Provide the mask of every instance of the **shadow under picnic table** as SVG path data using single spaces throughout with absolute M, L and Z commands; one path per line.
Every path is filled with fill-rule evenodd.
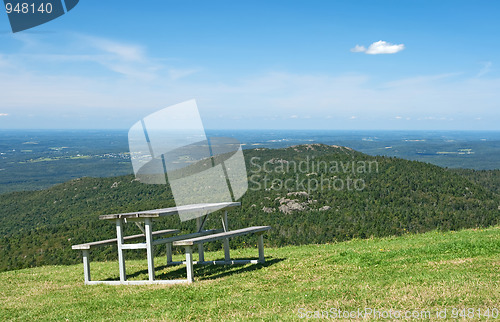
M 212 280 L 235 274 L 238 274 L 258 270 L 279 263 L 287 258 L 278 258 L 266 257 L 266 261 L 264 263 L 250 264 L 228 264 L 224 265 L 202 264 L 194 264 L 194 273 L 196 280 L 200 281 L 203 280 Z M 180 264 L 178 265 L 162 265 L 155 268 L 155 278 L 158 280 L 165 280 L 186 279 L 186 265 Z M 144 269 L 127 274 L 127 279 L 132 280 L 136 277 L 149 274 L 147 269 Z M 119 280 L 119 277 L 104 279 L 107 281 L 112 281 Z M 223 261 L 223 258 L 218 258 L 217 261 Z M 169 270 L 174 266 L 175 270 Z M 259 259 L 257 258 L 248 258 L 251 259 Z

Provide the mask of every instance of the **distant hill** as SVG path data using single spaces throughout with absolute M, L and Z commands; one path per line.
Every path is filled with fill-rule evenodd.
M 500 224 L 500 198 L 495 173 L 452 171 L 430 164 L 387 157 L 373 157 L 345 147 L 310 144 L 280 149 L 262 149 L 244 150 L 249 180 L 249 190 L 242 199 L 242 207 L 229 213 L 231 228 L 262 224 L 270 225 L 274 228 L 267 234 L 266 244 L 274 246 L 331 242 L 359 238 L 417 233 L 438 229 L 443 231 L 474 227 L 484 227 Z M 130 175 L 110 178 L 80 178 L 58 185 L 46 190 L 3 194 L 0 202 L 0 271 L 51 264 L 72 264 L 80 261 L 78 252 L 70 250 L 72 244 L 115 237 L 114 224 L 100 221 L 98 215 L 175 206 L 168 186 L 144 185 Z M 158 222 L 154 229 L 179 227 L 185 230 L 193 229 L 193 222 L 180 223 L 179 218 L 168 218 Z M 93 258 L 99 260 L 117 258 L 112 246 L 93 252 Z M 219 225 L 218 216 L 210 215 L 207 226 Z M 127 225 L 128 234 L 140 232 L 134 225 Z M 143 257 L 143 252 L 129 252 L 128 257 Z M 231 245 L 243 246 L 244 239 L 235 239 Z

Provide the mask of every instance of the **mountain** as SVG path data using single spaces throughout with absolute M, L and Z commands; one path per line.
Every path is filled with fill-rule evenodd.
M 279 246 L 296 244 L 327 243 L 351 239 L 418 233 L 436 229 L 444 231 L 475 227 L 485 227 L 499 224 L 500 198 L 495 173 L 454 171 L 425 163 L 394 158 L 369 156 L 345 147 L 316 144 L 309 144 L 280 149 L 262 149 L 244 150 L 250 188 L 241 200 L 243 206 L 230 212 L 230 229 L 236 229 L 251 225 L 269 225 L 274 228 L 266 235 L 266 245 Z M 98 220 L 98 215 L 175 206 L 168 186 L 142 184 L 131 175 L 110 178 L 80 178 L 40 191 L 7 193 L 0 196 L 0 271 L 51 264 L 72 264 L 80 261 L 80 254 L 72 249 L 70 245 L 115 237 L 114 224 Z M 180 222 L 178 218 L 166 218 L 155 223 L 155 229 L 169 228 L 194 229 L 194 222 Z M 92 258 L 98 260 L 116 259 L 116 252 L 112 246 L 93 251 Z M 219 217 L 212 213 L 207 221 L 207 227 L 219 225 Z M 138 228 L 130 224 L 125 227 L 127 235 L 139 233 Z M 234 238 L 232 246 L 243 247 L 245 239 Z M 145 256 L 142 252 L 131 251 L 127 257 L 138 258 Z M 211 244 L 208 249 L 218 248 L 218 244 Z

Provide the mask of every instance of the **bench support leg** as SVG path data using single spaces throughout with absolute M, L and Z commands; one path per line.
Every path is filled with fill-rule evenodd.
M 148 269 L 149 281 L 154 281 L 155 279 L 154 257 L 153 247 L 152 228 L 152 219 L 150 218 L 145 218 L 145 228 L 147 255 Z
M 90 261 L 89 250 L 86 249 L 82 251 L 83 255 L 83 259 L 84 277 L 84 281 L 86 285 L 87 283 L 91 281 L 90 270 Z
M 187 246 L 185 247 L 186 257 L 186 263 L 187 275 L 187 279 L 189 283 L 192 283 L 194 278 L 193 265 L 193 259 L 192 248 L 191 246 Z
M 229 239 L 227 238 L 223 240 L 224 248 L 224 257 L 226 262 L 230 261 L 230 254 Z
M 202 243 L 200 244 L 198 244 L 198 254 L 199 260 L 200 262 L 204 262 L 204 248 Z M 202 229 L 203 222 L 201 217 L 197 217 L 196 220 L 197 230 L 199 233 Z
M 226 238 L 223 243 L 224 245 L 224 254 L 225 260 L 226 262 L 230 261 L 230 253 L 229 240 L 230 239 Z M 226 209 L 222 218 L 222 222 L 224 231 L 226 232 L 229 230 L 227 216 L 227 211 Z
M 204 256 L 204 248 L 203 244 L 198 244 L 198 257 L 200 262 L 201 262 L 205 261 Z
M 172 243 L 166 243 L 166 249 L 167 261 L 167 265 L 172 263 Z
M 119 269 L 120 277 L 120 282 L 122 282 L 126 281 L 126 277 L 125 260 L 122 245 L 124 243 L 123 234 L 123 219 L 116 219 L 117 240 L 118 252 Z
M 264 234 L 259 234 L 258 237 L 258 245 L 259 257 L 259 261 L 260 263 L 264 263 L 265 261 L 264 252 L 263 235 Z

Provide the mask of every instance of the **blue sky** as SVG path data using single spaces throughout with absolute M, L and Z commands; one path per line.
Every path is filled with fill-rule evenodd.
M 6 13 L 0 13 L 0 128 L 128 128 L 139 119 L 164 107 L 195 98 L 206 128 L 325 129 L 409 129 L 500 130 L 500 81 L 499 64 L 500 50 L 498 14 L 500 3 L 493 1 L 170 1 L 112 1 L 81 0 L 79 5 L 62 17 L 28 31 L 12 34 Z

